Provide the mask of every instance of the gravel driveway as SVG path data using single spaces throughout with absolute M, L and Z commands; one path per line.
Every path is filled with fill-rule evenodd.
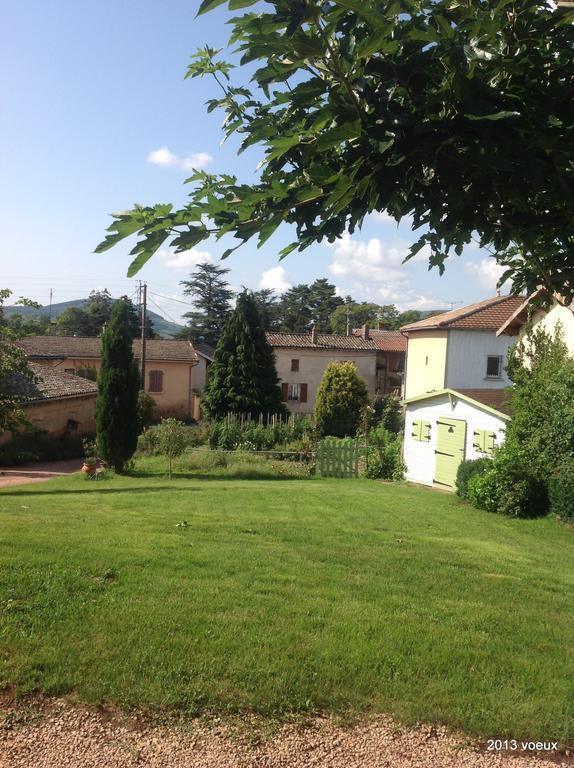
M 189 768 L 555 768 L 574 764 L 569 756 L 546 758 L 533 756 L 487 753 L 468 745 L 464 738 L 449 734 L 443 729 L 423 726 L 412 729 L 400 728 L 388 718 L 379 717 L 364 724 L 346 728 L 338 727 L 329 719 L 316 719 L 306 726 L 286 725 L 270 739 L 245 738 L 246 727 L 235 735 L 215 722 L 208 727 L 194 723 L 185 728 L 152 727 L 130 719 L 66 706 L 57 701 L 37 719 L 22 722 L 23 715 L 9 710 L 0 729 L 0 768 Z
M 74 459 L 70 460 L 38 463 L 15 467 L 0 468 L 0 489 L 9 486 L 46 481 L 55 477 L 73 473 L 80 470 L 82 465 L 82 459 Z

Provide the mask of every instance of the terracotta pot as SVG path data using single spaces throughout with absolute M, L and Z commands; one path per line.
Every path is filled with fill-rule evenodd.
M 94 474 L 97 468 L 97 464 L 96 460 L 85 459 L 81 471 L 87 474 Z

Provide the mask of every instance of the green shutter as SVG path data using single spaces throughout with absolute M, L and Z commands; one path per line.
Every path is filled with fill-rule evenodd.
M 495 445 L 496 436 L 494 432 L 485 431 L 485 435 L 484 450 L 485 453 L 490 455 L 493 453 Z
M 476 451 L 484 453 L 485 451 L 485 430 L 473 430 L 473 447 Z
M 492 455 L 495 446 L 496 436 L 495 432 L 484 430 L 474 430 L 473 435 L 473 448 L 477 451 L 488 455 Z
M 420 441 L 421 437 L 421 428 L 422 424 L 421 420 L 415 419 L 412 424 L 411 434 L 414 440 Z
M 421 427 L 420 440 L 426 442 L 430 442 L 431 436 L 431 421 L 421 421 Z

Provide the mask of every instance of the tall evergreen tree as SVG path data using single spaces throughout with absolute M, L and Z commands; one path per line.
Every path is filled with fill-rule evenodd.
M 195 340 L 215 345 L 221 333 L 226 320 L 231 310 L 230 302 L 233 296 L 233 292 L 223 276 L 230 271 L 211 263 L 204 263 L 198 265 L 188 280 L 179 282 L 184 286 L 184 294 L 191 296 L 194 310 L 184 315 L 188 322 L 186 334 Z
M 267 342 L 256 298 L 246 290 L 238 296 L 236 307 L 227 320 L 217 346 L 208 381 L 202 399 L 202 409 L 209 418 L 223 417 L 229 412 L 250 414 L 254 417 L 270 413 L 284 413 L 285 409 L 282 403 L 273 350 Z
M 126 300 L 121 299 L 113 304 L 108 323 L 102 335 L 101 367 L 98 377 L 98 391 L 96 407 L 96 424 L 98 448 L 100 455 L 120 474 L 136 449 L 138 433 L 138 395 L 140 383 L 139 371 L 133 358 L 129 306 Z
M 336 294 L 336 286 L 330 283 L 324 278 L 318 278 L 310 286 L 311 296 L 310 305 L 313 321 L 317 330 L 322 333 L 329 333 L 331 329 L 330 326 L 330 317 L 337 307 L 344 304 L 344 300 Z
M 252 293 L 258 305 L 261 317 L 261 323 L 266 331 L 279 330 L 280 326 L 279 309 L 280 304 L 276 295 L 272 289 L 261 289 Z

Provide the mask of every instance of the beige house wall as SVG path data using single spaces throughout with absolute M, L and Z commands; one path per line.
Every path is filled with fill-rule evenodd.
M 80 435 L 91 434 L 95 433 L 95 417 L 96 397 L 95 393 L 76 397 L 53 399 L 24 405 L 23 410 L 28 421 L 35 428 L 49 433 L 56 436 L 60 436 L 69 431 L 69 422 L 74 421 L 78 423 L 76 429 L 71 433 Z M 0 445 L 9 442 L 12 436 L 11 432 L 6 432 L 0 435 Z
M 559 326 L 560 326 L 565 343 L 571 356 L 574 357 L 574 315 L 571 309 L 553 300 L 553 305 L 548 311 L 540 310 L 534 310 L 532 321 L 534 328 L 542 328 L 549 336 L 554 336 Z
M 445 388 L 448 333 L 447 331 L 430 330 L 409 333 L 406 365 L 405 398 Z
M 313 412 L 317 392 L 324 370 L 329 363 L 347 361 L 355 364 L 359 375 L 363 378 L 371 395 L 375 395 L 376 387 L 376 351 L 366 351 L 326 349 L 310 349 L 284 348 L 274 348 L 277 373 L 281 383 L 296 384 L 306 383 L 308 387 L 307 403 L 288 400 L 285 404 L 292 413 L 309 414 Z M 299 371 L 291 371 L 291 362 L 294 358 L 299 360 Z
M 192 416 L 192 393 L 194 377 L 194 366 L 187 362 L 155 361 L 149 359 L 146 363 L 146 384 L 145 389 L 156 402 L 156 417 L 162 417 L 171 416 L 184 419 Z M 94 368 L 99 371 L 101 360 L 92 358 L 67 358 L 63 360 L 50 360 L 41 362 L 63 371 L 68 370 L 76 371 L 77 369 Z M 150 371 L 163 371 L 163 392 L 149 392 Z

